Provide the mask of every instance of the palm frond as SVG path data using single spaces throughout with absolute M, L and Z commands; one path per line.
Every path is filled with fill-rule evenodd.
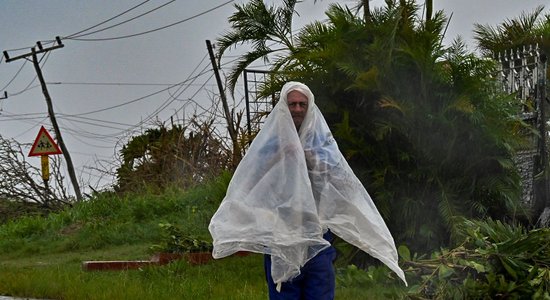
M 248 52 L 240 58 L 230 72 L 228 78 L 228 87 L 232 94 L 234 90 L 239 77 L 250 64 L 260 58 L 267 57 L 268 54 L 271 53 L 271 49 L 264 48 L 262 49 L 258 49 L 254 51 Z

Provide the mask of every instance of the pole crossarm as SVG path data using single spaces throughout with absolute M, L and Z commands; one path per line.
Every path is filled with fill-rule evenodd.
M 45 48 L 43 48 L 42 44 L 39 42 L 37 42 L 38 51 L 35 51 L 36 54 L 44 53 L 55 49 L 63 48 L 64 46 L 59 36 L 56 37 L 57 44 L 51 47 Z M 6 63 L 7 63 L 24 58 L 28 57 L 33 55 L 32 52 L 21 55 L 11 58 L 9 56 L 8 51 L 3 51 L 4 57 L 5 55 Z

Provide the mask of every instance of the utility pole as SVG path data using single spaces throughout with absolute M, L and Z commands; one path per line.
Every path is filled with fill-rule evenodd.
M 60 147 L 67 163 L 67 167 L 70 179 L 78 201 L 83 199 L 78 183 L 71 158 L 68 150 L 62 138 L 61 132 L 57 122 L 53 108 L 52 101 L 47 88 L 39 63 L 37 56 L 38 53 L 45 53 L 49 51 L 64 47 L 61 41 L 60 37 L 56 37 L 57 45 L 45 49 L 40 42 L 37 42 L 38 51 L 33 47 L 30 53 L 24 54 L 16 57 L 10 58 L 6 50 L 3 52 L 6 59 L 6 63 L 31 56 L 36 73 L 41 85 L 44 96 L 47 104 L 49 117 L 55 132 Z
M 219 71 L 214 54 L 212 45 L 210 40 L 206 40 L 206 43 L 210 58 L 213 69 L 219 90 L 222 103 L 228 126 L 228 130 L 233 144 L 233 164 L 237 163 L 238 157 L 236 156 L 240 156 L 240 149 L 237 134 L 234 125 L 233 121 L 232 116 L 229 109 L 227 100 L 220 76 Z

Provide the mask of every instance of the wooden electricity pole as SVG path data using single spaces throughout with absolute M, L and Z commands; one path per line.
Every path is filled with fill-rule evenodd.
M 6 63 L 31 56 L 36 73 L 41 85 L 44 96 L 47 104 L 49 116 L 57 138 L 57 141 L 61 149 L 67 164 L 68 173 L 74 189 L 77 200 L 82 200 L 82 196 L 69 152 L 62 138 L 61 132 L 57 122 L 53 108 L 52 101 L 47 88 L 39 63 L 37 56 L 38 53 L 45 53 L 52 50 L 64 47 L 59 37 L 56 37 L 57 45 L 47 48 L 43 48 L 40 42 L 37 42 L 38 51 L 33 47 L 30 53 L 11 58 L 8 55 L 7 51 L 4 51 L 4 55 L 6 59 Z
M 228 131 L 233 145 L 233 159 L 232 163 L 237 164 L 240 159 L 240 155 L 241 149 L 238 141 L 238 137 L 229 107 L 226 95 L 223 86 L 220 74 L 219 73 L 219 69 L 217 65 L 216 60 L 210 40 L 206 40 L 207 49 L 209 54 L 216 80 L 219 90 L 224 112 L 228 127 Z

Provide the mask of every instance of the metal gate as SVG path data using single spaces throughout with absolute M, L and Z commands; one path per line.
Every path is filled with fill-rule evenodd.
M 530 45 L 519 49 L 507 51 L 496 56 L 499 62 L 498 79 L 502 89 L 509 94 L 515 94 L 519 106 L 518 109 L 521 119 L 536 129 L 537 134 L 527 133 L 530 141 L 530 147 L 519 151 L 516 161 L 522 177 L 522 201 L 529 207 L 537 211 L 544 208 L 548 195 L 548 179 L 546 175 L 548 158 L 548 120 L 547 115 L 548 105 L 546 101 L 547 64 L 546 57 L 542 52 L 538 45 Z
M 259 129 L 267 116 L 271 111 L 275 105 L 278 99 L 278 95 L 274 94 L 269 97 L 260 97 L 259 92 L 260 88 L 265 85 L 269 78 L 274 73 L 270 71 L 256 70 L 245 70 L 243 71 L 246 107 L 247 121 L 247 128 L 249 135 L 255 134 Z

